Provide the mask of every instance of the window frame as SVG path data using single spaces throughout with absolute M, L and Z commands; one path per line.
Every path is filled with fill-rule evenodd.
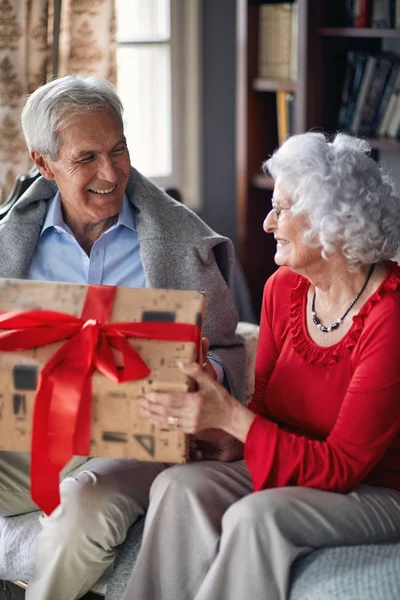
M 147 40 L 117 41 L 117 47 L 135 46 L 141 44 L 155 45 L 165 43 L 170 43 L 171 71 L 171 174 L 159 177 L 148 175 L 149 179 L 162 188 L 177 188 L 181 193 L 183 202 L 197 212 L 202 208 L 202 124 L 201 97 L 202 93 L 201 78 L 202 0 L 170 0 L 170 39 L 155 38 Z

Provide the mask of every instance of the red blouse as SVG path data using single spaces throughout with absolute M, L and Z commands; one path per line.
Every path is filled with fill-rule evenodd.
M 316 345 L 310 338 L 306 326 L 306 304 L 309 281 L 286 268 L 280 268 L 265 284 L 255 371 L 255 391 L 249 408 L 257 414 L 248 433 L 245 445 L 245 459 L 253 480 L 255 490 L 273 487 L 296 485 L 346 493 L 362 482 L 400 490 L 400 267 L 388 260 L 386 278 L 376 292 L 368 299 L 354 318 L 351 330 L 336 344 L 327 348 Z

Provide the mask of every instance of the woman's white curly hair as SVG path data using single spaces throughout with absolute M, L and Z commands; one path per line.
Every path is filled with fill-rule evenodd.
M 341 251 L 351 266 L 376 263 L 394 256 L 400 248 L 400 199 L 393 182 L 380 165 L 370 158 L 370 146 L 366 141 L 343 133 L 337 133 L 332 142 L 328 142 L 324 134 L 311 132 L 292 136 L 263 164 L 263 170 L 270 173 L 293 198 L 292 214 L 306 214 L 311 226 L 304 234 L 304 242 L 309 246 L 321 245 L 324 258 L 337 251 Z

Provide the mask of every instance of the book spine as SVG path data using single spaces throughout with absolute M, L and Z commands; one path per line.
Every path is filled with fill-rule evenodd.
M 372 56 L 368 56 L 365 69 L 361 83 L 357 99 L 351 126 L 351 132 L 356 135 L 359 131 L 360 126 L 367 95 L 373 79 L 376 65 L 376 57 Z
M 389 0 L 373 0 L 372 19 L 372 27 L 377 28 L 386 28 L 390 27 L 390 21 Z
M 396 0 L 390 0 L 390 27 L 393 28 L 395 27 L 396 19 Z
M 366 27 L 370 27 L 372 22 L 372 16 L 373 0 L 355 0 L 354 9 L 354 26 L 361 28 Z
M 286 2 L 282 4 L 265 4 L 260 6 L 259 31 L 259 77 L 282 78 L 288 79 L 290 76 L 292 24 L 292 4 Z
M 289 136 L 289 121 L 288 106 L 286 98 L 287 92 L 285 91 L 277 91 L 276 94 L 277 116 L 278 142 L 280 147 Z
M 354 5 L 356 0 L 345 0 L 345 25 L 351 28 L 354 24 Z
M 393 112 L 392 117 L 388 126 L 387 134 L 389 138 L 396 138 L 398 130 L 400 126 L 400 92 L 396 98 Z
M 349 109 L 350 98 L 355 69 L 356 57 L 356 53 L 353 51 L 349 51 L 347 54 L 347 61 L 341 97 L 341 101 L 338 118 L 338 123 L 339 129 L 346 129 L 348 121 L 347 117 L 347 113 Z
M 397 70 L 397 79 L 393 89 L 390 96 L 386 109 L 379 127 L 378 133 L 379 137 L 383 137 L 387 135 L 396 106 L 397 97 L 400 91 L 400 70 Z
M 400 29 L 400 0 L 396 0 L 395 3 L 395 15 L 394 24 L 395 28 Z
M 290 42 L 289 75 L 289 79 L 293 81 L 297 81 L 298 45 L 298 5 L 296 1 L 291 7 L 291 37 Z
M 382 94 L 379 104 L 372 126 L 372 130 L 371 135 L 375 136 L 379 135 L 379 131 L 393 90 L 397 80 L 399 69 L 399 65 L 397 61 L 393 60 L 390 73 Z
M 371 136 L 373 129 L 373 124 L 386 83 L 389 77 L 392 65 L 392 61 L 387 57 L 379 57 L 376 68 L 374 77 L 367 95 L 360 127 L 358 132 L 362 135 Z
M 366 62 L 366 55 L 361 53 L 357 53 L 355 60 L 354 74 L 352 84 L 349 101 L 348 109 L 346 113 L 346 123 L 344 128 L 348 131 L 351 129 L 352 122 L 354 113 L 363 75 Z
M 296 97 L 294 93 L 288 92 L 286 95 L 286 101 L 288 113 L 288 138 L 296 133 L 296 124 L 295 111 Z

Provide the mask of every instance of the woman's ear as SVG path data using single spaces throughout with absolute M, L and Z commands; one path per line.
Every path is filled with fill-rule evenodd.
M 34 150 L 33 149 L 30 153 L 32 159 L 39 171 L 43 177 L 49 180 L 54 180 L 54 175 L 53 171 L 51 167 L 51 161 Z

